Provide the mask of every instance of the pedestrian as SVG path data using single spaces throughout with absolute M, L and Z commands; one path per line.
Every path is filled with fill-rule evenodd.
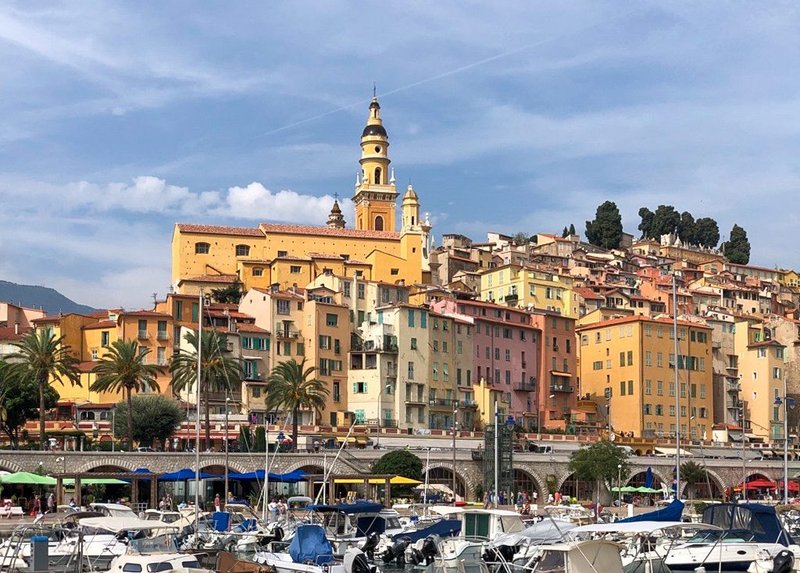
M 48 497 L 47 500 L 47 512 L 50 513 L 55 513 L 56 507 L 55 497 L 53 493 L 51 492 Z
M 42 512 L 41 501 L 40 496 L 36 495 L 34 498 L 33 505 L 31 513 L 31 516 L 37 516 L 41 514 Z
M 214 511 L 216 512 L 220 512 L 221 510 L 221 501 L 218 492 L 215 496 L 214 501 Z
M 166 499 L 167 498 L 163 497 L 159 500 L 159 506 L 158 506 L 160 511 L 165 511 L 166 509 Z
M 270 513 L 272 522 L 276 522 L 278 519 L 278 505 L 274 498 L 270 501 L 268 508 L 269 506 L 269 508 Z

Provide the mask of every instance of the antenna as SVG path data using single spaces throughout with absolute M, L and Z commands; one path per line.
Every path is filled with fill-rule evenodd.
M 376 97 L 376 83 L 374 80 L 373 85 L 373 97 Z

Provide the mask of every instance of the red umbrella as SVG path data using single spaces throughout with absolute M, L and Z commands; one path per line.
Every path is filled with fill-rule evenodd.
M 755 489 L 776 488 L 777 484 L 776 483 L 766 479 L 758 479 L 747 482 L 746 485 L 747 489 Z M 737 487 L 742 488 L 741 484 Z
M 789 480 L 788 485 L 789 492 L 790 491 L 794 491 L 795 492 L 800 491 L 800 484 L 796 481 Z M 782 492 L 784 488 L 784 486 L 783 481 L 779 481 L 781 482 L 778 482 L 778 487 Z

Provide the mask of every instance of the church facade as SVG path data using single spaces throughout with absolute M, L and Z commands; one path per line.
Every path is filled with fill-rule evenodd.
M 427 219 L 421 220 L 419 198 L 410 184 L 402 197 L 398 225 L 397 198 L 394 173 L 390 166 L 388 135 L 383 123 L 377 98 L 373 97 L 369 107 L 369 115 L 361 137 L 360 168 L 352 198 L 355 205 L 355 228 L 347 228 L 339 203 L 335 200 L 327 222 L 321 226 L 269 223 L 262 223 L 255 227 L 236 227 L 179 223 L 175 225 L 172 242 L 172 283 L 177 293 L 194 294 L 201 288 L 217 288 L 240 280 L 246 290 L 253 287 L 264 288 L 276 284 L 282 289 L 305 286 L 323 272 L 329 271 L 340 276 L 411 285 L 430 282 L 429 245 L 431 226 Z

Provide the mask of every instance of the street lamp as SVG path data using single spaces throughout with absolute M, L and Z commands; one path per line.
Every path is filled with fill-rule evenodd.
M 794 404 L 794 400 L 786 395 L 787 385 L 787 381 L 784 376 L 784 397 L 776 396 L 774 403 L 774 405 L 780 407 L 782 404 L 784 408 L 783 433 L 784 442 L 783 447 L 783 468 L 784 504 L 788 504 L 789 495 L 788 472 L 788 409 L 790 401 Z
M 622 509 L 621 498 L 621 475 L 622 465 L 618 463 L 617 469 L 618 467 L 618 482 L 617 486 L 618 492 L 618 505 L 619 509 L 618 512 L 618 516 Z
M 115 452 L 115 420 L 116 406 L 115 406 L 111 408 L 112 414 L 111 432 L 112 438 L 112 452 Z
M 453 430 L 452 449 L 452 480 L 453 500 L 454 505 L 456 501 L 456 443 L 457 421 L 457 417 L 458 409 L 457 404 L 453 411 L 453 421 L 452 426 Z
M 224 447 L 224 453 L 225 457 L 224 462 L 225 467 L 224 480 L 224 503 L 227 503 L 229 492 L 229 470 L 228 466 L 229 446 L 228 428 L 229 418 L 229 412 L 230 396 L 228 395 L 228 391 L 226 388 L 225 409 L 224 438 L 225 442 Z

